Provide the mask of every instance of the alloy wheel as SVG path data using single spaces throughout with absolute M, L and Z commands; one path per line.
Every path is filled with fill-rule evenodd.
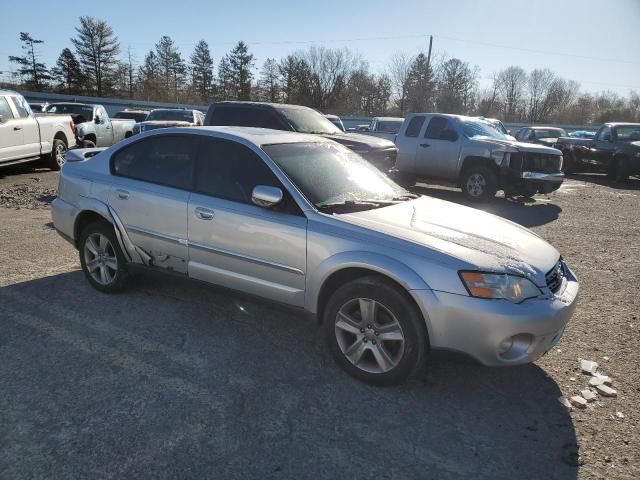
M 370 299 L 362 298 L 358 298 L 350 300 L 341 307 L 335 318 L 335 336 L 339 347 L 343 355 L 354 365 L 360 369 L 369 373 L 385 373 L 396 367 L 403 357 L 405 345 L 404 333 L 395 315 L 381 303 Z
M 97 283 L 104 286 L 108 286 L 113 282 L 118 270 L 118 261 L 114 247 L 106 236 L 100 233 L 93 233 L 87 237 L 84 247 L 85 266 L 88 272 Z
M 486 181 L 483 175 L 479 173 L 475 173 L 470 175 L 466 183 L 466 189 L 470 196 L 475 197 L 479 197 L 483 195 L 485 191 L 486 187 Z
M 57 164 L 61 167 L 65 162 L 65 155 L 67 151 L 67 149 L 63 143 L 57 143 L 55 149 L 55 159 Z

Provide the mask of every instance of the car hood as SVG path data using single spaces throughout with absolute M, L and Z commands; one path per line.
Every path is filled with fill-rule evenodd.
M 546 138 L 541 138 L 537 140 L 542 144 L 546 146 L 553 146 L 557 141 L 559 137 L 544 137 Z
M 426 196 L 414 200 L 387 207 L 339 215 L 334 216 L 342 221 L 426 247 L 455 258 L 479 270 L 523 275 L 530 278 L 539 286 L 544 286 L 544 276 L 557 262 L 560 256 L 556 249 L 533 232 L 512 222 L 482 211 Z
M 322 134 L 323 137 L 333 140 L 355 150 L 369 149 L 368 150 L 374 149 L 376 150 L 391 149 L 395 149 L 396 147 L 394 143 L 389 140 L 383 138 L 367 135 L 352 133 L 337 133 L 335 134 Z
M 553 155 L 561 155 L 561 151 L 544 145 L 529 143 L 515 141 L 494 139 L 496 138 L 480 137 L 472 140 L 484 143 L 515 148 L 523 152 L 529 152 Z

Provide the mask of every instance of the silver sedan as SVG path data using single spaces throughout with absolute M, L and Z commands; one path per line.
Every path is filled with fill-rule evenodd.
M 481 211 L 405 191 L 352 151 L 332 141 L 313 136 L 277 131 L 236 127 L 162 129 L 134 137 L 106 150 L 76 150 L 67 155 L 52 213 L 56 229 L 79 250 L 82 268 L 90 285 L 107 294 L 125 288 L 132 265 L 174 273 L 280 302 L 315 315 L 326 331 L 327 344 L 340 365 L 358 379 L 377 384 L 399 383 L 421 366 L 429 349 L 449 349 L 467 354 L 487 365 L 516 365 L 536 360 L 558 342 L 575 308 L 579 285 L 574 275 L 552 246 L 525 228 Z

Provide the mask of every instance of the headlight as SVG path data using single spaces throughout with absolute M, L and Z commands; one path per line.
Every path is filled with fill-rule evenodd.
M 542 292 L 536 285 L 526 278 L 514 275 L 491 273 L 484 273 L 472 271 L 461 271 L 460 276 L 470 295 L 474 297 L 492 299 L 505 299 L 515 303 L 520 303 L 526 299 L 540 296 Z
M 502 150 L 493 150 L 490 155 L 491 157 L 498 166 L 504 165 L 508 165 L 509 161 L 510 153 L 506 151 Z

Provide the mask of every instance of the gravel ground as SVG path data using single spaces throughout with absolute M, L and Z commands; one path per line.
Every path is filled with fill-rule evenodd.
M 417 378 L 398 388 L 375 388 L 358 383 L 339 370 L 323 347 L 318 326 L 296 313 L 200 284 L 171 277 L 140 275 L 133 289 L 118 295 L 101 295 L 90 288 L 79 271 L 77 253 L 52 230 L 48 206 L 57 185 L 57 173 L 23 167 L 0 172 L 0 318 L 0 478 L 305 478 L 426 478 L 640 478 L 640 440 L 638 433 L 640 385 L 640 297 L 637 293 L 640 274 L 640 180 L 617 186 L 600 175 L 577 175 L 558 192 L 527 206 L 497 200 L 485 209 L 529 227 L 557 246 L 580 279 L 582 289 L 577 312 L 557 347 L 533 365 L 500 369 L 483 368 L 463 358 L 436 354 Z M 568 410 L 556 400 L 561 394 L 571 398 L 587 385 L 588 377 L 579 371 L 580 358 L 598 361 L 601 371 L 612 377 L 618 398 L 600 398 L 585 410 Z M 461 194 L 448 189 L 424 186 L 421 191 L 460 203 Z

